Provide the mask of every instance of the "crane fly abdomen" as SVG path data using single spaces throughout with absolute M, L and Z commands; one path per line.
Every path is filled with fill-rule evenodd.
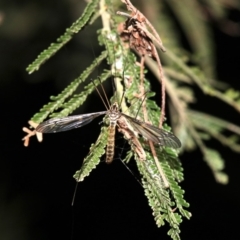
M 107 113 L 107 115 L 109 119 L 108 135 L 108 137 L 106 149 L 106 163 L 110 164 L 113 160 L 115 143 L 115 131 L 117 123 L 117 121 L 121 116 L 121 114 L 119 110 L 118 105 L 117 103 L 114 103 L 110 108 Z
M 114 153 L 115 141 L 115 136 L 116 122 L 110 122 L 110 124 L 108 128 L 108 137 L 106 149 L 106 163 L 110 164 L 113 160 Z

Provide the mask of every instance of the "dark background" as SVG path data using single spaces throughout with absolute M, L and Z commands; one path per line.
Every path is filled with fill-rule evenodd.
M 98 55 L 96 36 L 97 25 L 80 33 L 52 59 L 42 66 L 41 70 L 29 76 L 25 69 L 41 51 L 63 33 L 65 29 L 80 15 L 85 5 L 84 1 L 26 1 L 3 1 L 0 10 L 1 21 L 0 30 L 0 88 L 1 116 L 0 219 L 0 239 L 6 240 L 39 239 L 128 239 L 132 238 L 145 239 L 171 239 L 166 235 L 168 226 L 157 229 L 142 188 L 133 176 L 120 161 L 122 143 L 119 135 L 117 142 L 116 158 L 111 166 L 101 162 L 86 180 L 78 184 L 74 207 L 71 203 L 76 183 L 72 176 L 79 169 L 91 143 L 97 138 L 100 128 L 99 123 L 101 119 L 95 121 L 88 126 L 75 131 L 45 136 L 42 144 L 38 143 L 35 138 L 31 139 L 29 148 L 25 148 L 20 140 L 24 135 L 21 129 L 40 108 L 49 101 L 49 96 L 57 94 L 94 59 L 92 48 Z M 239 179 L 240 163 L 239 155 L 212 141 L 211 146 L 218 148 L 226 161 L 226 172 L 230 178 L 229 184 L 225 186 L 216 183 L 210 170 L 202 159 L 200 151 L 182 154 L 181 158 L 185 171 L 185 180 L 181 185 L 186 192 L 185 198 L 190 204 L 190 210 L 194 216 L 189 220 L 184 219 L 181 228 L 181 236 L 183 240 L 218 239 L 240 239 L 239 228 L 240 200 Z M 226 35 L 213 24 L 213 28 L 216 45 L 216 55 L 218 79 L 229 83 L 239 90 L 240 37 Z M 197 108 L 206 110 L 239 125 L 239 115 L 220 101 L 206 97 L 197 89 L 198 99 Z M 104 110 L 96 93 L 78 113 Z M 229 15 L 236 21 L 240 21 L 239 13 L 233 10 Z

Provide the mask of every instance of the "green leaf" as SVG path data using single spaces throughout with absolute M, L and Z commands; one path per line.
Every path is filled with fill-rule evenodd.
M 91 65 L 77 78 L 70 83 L 61 93 L 56 96 L 51 96 L 51 98 L 50 98 L 52 101 L 45 105 L 40 109 L 40 112 L 35 114 L 31 119 L 32 121 L 36 123 L 40 123 L 45 119 L 47 118 L 50 113 L 52 113 L 61 107 L 64 107 L 64 103 L 68 97 L 70 97 L 80 84 L 84 82 L 90 74 L 99 64 L 107 55 L 107 51 L 103 51 L 99 57 L 95 59 Z M 68 103 L 67 105 L 65 105 L 68 110 L 65 113 L 64 110 L 58 115 L 56 114 L 52 114 L 52 116 L 59 116 L 63 117 L 68 115 L 69 114 L 76 108 L 71 108 Z M 84 102 L 86 98 L 84 99 L 79 100 L 78 104 L 77 108 L 78 107 Z M 86 95 L 86 91 L 83 95 L 83 99 Z
M 225 166 L 224 161 L 218 151 L 211 149 L 210 150 L 209 148 L 205 150 L 204 159 L 208 164 L 211 169 L 212 170 L 215 177 L 216 181 L 220 182 L 218 183 L 226 184 L 228 183 L 228 179 L 227 175 L 222 172 Z
M 105 149 L 107 142 L 107 129 L 106 127 L 102 127 L 101 132 L 95 144 L 94 144 L 90 147 L 90 151 L 86 158 L 83 161 L 82 167 L 77 171 L 76 172 L 73 177 L 75 178 L 77 182 L 83 181 L 86 176 L 89 176 L 90 172 L 94 169 L 95 169 L 98 164 L 100 163 L 100 159 L 103 154 L 105 153 Z
M 33 73 L 35 71 L 39 70 L 40 66 L 50 58 L 58 51 L 67 43 L 71 40 L 73 35 L 79 32 L 90 20 L 96 10 L 97 4 L 98 4 L 98 0 L 93 0 L 88 3 L 81 17 L 74 22 L 71 26 L 71 27 L 66 29 L 65 33 L 61 36 L 59 37 L 55 43 L 50 44 L 50 46 L 42 52 L 41 52 L 33 63 L 28 66 L 26 70 L 27 70 L 29 74 Z

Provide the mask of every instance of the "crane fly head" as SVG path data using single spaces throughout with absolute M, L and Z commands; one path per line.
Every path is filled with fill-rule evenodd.
M 117 102 L 113 103 L 110 107 L 111 108 L 107 111 L 107 115 L 108 115 L 110 120 L 112 121 L 116 121 L 120 118 L 121 114 L 119 110 L 119 107 Z

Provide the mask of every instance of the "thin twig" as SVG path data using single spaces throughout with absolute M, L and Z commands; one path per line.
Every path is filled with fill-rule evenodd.
M 148 141 L 153 157 L 158 170 L 162 178 L 164 185 L 165 188 L 169 187 L 169 184 L 167 180 L 160 164 L 153 144 L 152 141 Z M 141 95 L 144 96 L 144 81 L 143 83 L 144 75 L 144 68 L 143 70 L 144 62 L 144 57 L 142 57 L 141 60 L 141 64 L 142 68 L 141 69 L 141 73 L 140 92 Z M 143 101 L 142 105 L 144 120 L 146 122 L 152 124 L 148 117 L 146 105 L 146 101 L 144 97 L 142 97 L 142 101 Z
M 162 51 L 164 52 L 166 51 L 163 45 L 160 37 L 155 29 L 152 25 L 144 15 L 144 14 L 139 11 L 139 10 L 134 7 L 130 0 L 121 0 L 122 2 L 126 4 L 128 10 L 134 13 L 134 14 L 138 14 L 140 16 L 153 32 L 153 33 L 156 38 L 156 43 L 157 41 Z M 150 35 L 152 35 L 151 33 Z
M 110 15 L 107 11 L 105 0 L 100 0 L 99 5 L 100 9 L 99 14 L 100 14 L 102 19 L 103 31 L 111 32 L 110 31 Z
M 124 41 L 129 41 L 130 47 L 134 49 L 139 54 L 141 58 L 147 55 L 157 61 L 158 68 L 161 81 L 161 93 L 162 97 L 161 102 L 161 115 L 159 121 L 159 128 L 161 128 L 165 118 L 165 104 L 166 100 L 165 91 L 165 82 L 162 65 L 155 46 L 152 41 L 153 38 L 159 45 L 161 50 L 164 50 L 162 44 L 161 40 L 159 36 L 156 31 L 151 24 L 143 14 L 138 10 L 134 7 L 130 0 L 122 0 L 126 5 L 128 10 L 131 11 L 131 15 L 118 11 L 117 14 L 128 17 L 127 21 L 126 21 L 120 34 Z M 145 26 L 145 22 L 149 26 L 153 33 L 153 34 L 149 32 Z

